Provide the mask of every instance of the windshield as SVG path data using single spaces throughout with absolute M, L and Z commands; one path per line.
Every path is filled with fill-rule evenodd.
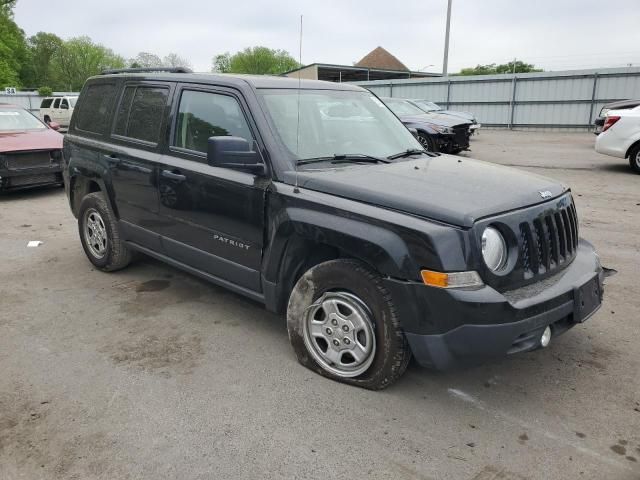
M 71 108 L 75 108 L 78 97 L 68 97 L 68 98 Z
M 355 154 L 366 155 L 383 158 L 410 149 L 421 149 L 421 146 L 413 136 L 384 105 L 378 98 L 368 92 L 328 90 L 262 90 L 261 94 L 265 102 L 269 116 L 282 142 L 295 160 Z M 298 100 L 299 104 L 299 133 L 298 130 Z
M 398 116 L 415 115 L 423 115 L 424 113 L 421 109 L 415 106 L 404 100 L 398 99 L 399 100 L 387 98 L 389 99 L 384 99 L 385 104 Z
M 30 113 L 25 110 L 19 109 L 14 109 L 0 108 L 0 131 L 10 131 L 37 130 L 46 129 L 46 126 Z
M 423 110 L 428 111 L 437 111 L 442 110 L 442 107 L 437 104 L 436 103 L 424 100 L 416 100 L 415 103 L 417 103 Z

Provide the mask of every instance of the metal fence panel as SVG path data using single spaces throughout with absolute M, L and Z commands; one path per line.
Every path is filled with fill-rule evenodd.
M 434 101 L 454 110 L 463 110 L 473 112 L 481 123 L 491 126 L 510 127 L 590 128 L 605 103 L 619 99 L 640 98 L 640 67 L 554 72 L 506 75 L 436 77 L 421 79 L 386 80 L 356 83 L 382 96 L 391 96 L 401 98 L 422 98 Z

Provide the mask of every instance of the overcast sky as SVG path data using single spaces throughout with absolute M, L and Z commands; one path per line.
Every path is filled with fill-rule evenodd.
M 210 71 L 212 58 L 216 53 L 233 52 L 251 46 L 259 45 L 286 50 L 298 58 L 299 16 L 304 14 L 303 63 L 321 63 L 352 64 L 378 45 L 383 46 L 413 70 L 440 71 L 442 64 L 447 0 L 268 0 L 238 0 L 234 2 L 215 0 L 65 0 L 58 2 L 47 0 L 18 0 L 14 18 L 29 36 L 43 30 L 65 38 L 86 35 L 127 58 L 133 57 L 140 51 L 152 52 L 163 56 L 173 51 L 190 60 L 196 71 Z M 613 66 L 640 65 L 640 0 L 453 0 L 449 72 L 480 63 L 505 63 L 515 56 L 549 70 Z

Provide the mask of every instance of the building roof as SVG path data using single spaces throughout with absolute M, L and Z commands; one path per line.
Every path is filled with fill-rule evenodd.
M 378 46 L 368 54 L 354 65 L 358 67 L 402 71 L 408 71 L 409 69 L 397 58 L 382 47 Z

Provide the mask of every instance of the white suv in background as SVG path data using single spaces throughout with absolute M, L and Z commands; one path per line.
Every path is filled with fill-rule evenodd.
M 626 110 L 611 110 L 607 113 L 602 131 L 597 137 L 595 147 L 597 152 L 608 155 L 621 158 L 629 158 L 630 165 L 636 173 L 640 173 L 640 106 Z
M 42 100 L 39 113 L 39 117 L 44 123 L 54 122 L 58 123 L 61 127 L 66 128 L 69 126 L 72 114 L 76 104 L 78 96 L 64 96 L 60 97 L 48 97 Z

